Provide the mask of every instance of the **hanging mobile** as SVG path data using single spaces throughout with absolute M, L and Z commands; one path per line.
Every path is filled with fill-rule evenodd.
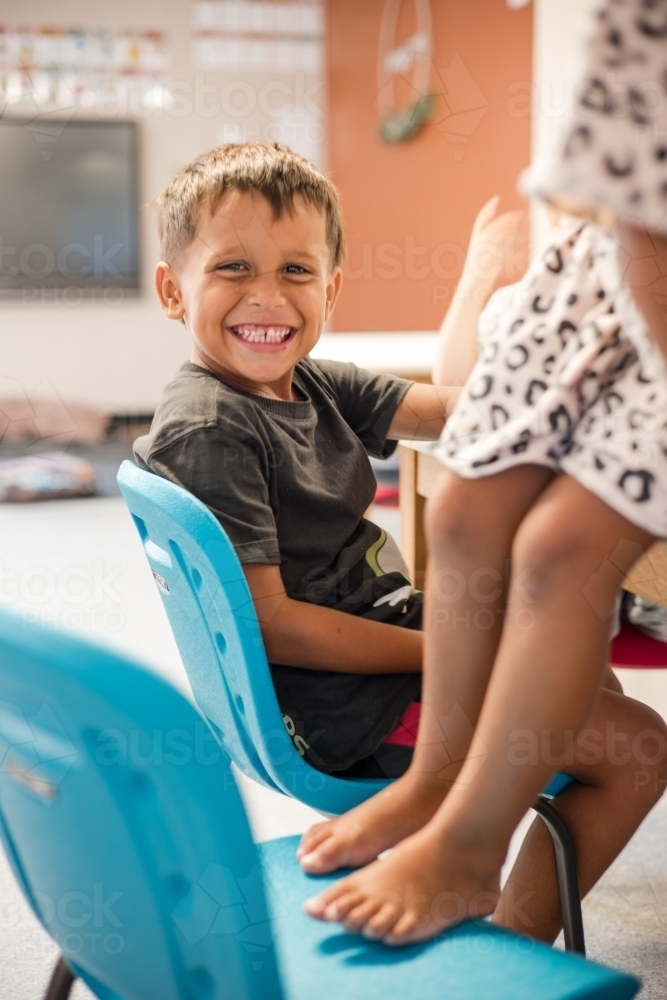
M 399 14 L 404 0 L 386 0 L 380 27 L 378 58 L 378 108 L 381 121 L 379 135 L 384 142 L 393 144 L 406 141 L 414 136 L 433 113 L 435 106 L 435 99 L 429 91 L 433 45 L 430 0 L 413 0 L 416 18 L 416 32 L 400 46 L 396 46 L 396 36 Z M 402 108 L 397 110 L 394 83 L 395 76 L 404 76 L 412 70 L 411 86 L 415 96 Z

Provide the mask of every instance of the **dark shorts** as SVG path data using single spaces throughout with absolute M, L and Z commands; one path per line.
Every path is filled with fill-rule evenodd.
M 271 673 L 284 722 L 298 752 L 315 768 L 323 772 L 352 777 L 397 777 L 406 770 L 412 755 L 412 748 L 382 745 L 396 727 L 407 707 L 421 696 L 421 674 L 376 674 L 370 675 L 316 670 L 271 664 Z M 411 629 L 422 629 L 423 593 L 415 592 L 398 606 L 383 605 L 365 608 L 362 616 Z

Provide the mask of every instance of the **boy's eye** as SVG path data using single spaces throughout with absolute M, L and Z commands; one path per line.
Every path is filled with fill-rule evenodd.
M 216 270 L 228 273 L 241 274 L 247 271 L 246 265 L 241 262 L 227 262 L 217 265 Z
M 311 274 L 308 269 L 300 265 L 293 264 L 289 264 L 283 268 L 283 272 L 289 275 L 298 276 L 307 276 Z
M 229 261 L 217 264 L 215 268 L 216 272 L 231 276 L 245 276 L 250 273 L 250 269 L 248 265 L 241 261 Z M 282 269 L 282 274 L 292 277 L 310 277 L 312 272 L 302 265 L 294 264 L 287 264 Z

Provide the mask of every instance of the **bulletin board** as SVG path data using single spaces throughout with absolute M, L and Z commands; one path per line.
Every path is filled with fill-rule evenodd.
M 99 29 L 82 29 L 75 26 L 43 25 L 28 27 L 0 27 L 0 96 L 8 107 L 30 101 L 40 111 L 81 108 L 112 114 L 137 112 L 143 108 L 167 106 L 171 100 L 166 78 L 169 63 L 167 37 L 163 31 L 128 32 Z
M 272 0 L 193 0 L 193 62 L 198 68 L 224 71 L 257 72 L 280 72 L 320 74 L 324 67 L 324 0 L 307 0 L 303 2 Z

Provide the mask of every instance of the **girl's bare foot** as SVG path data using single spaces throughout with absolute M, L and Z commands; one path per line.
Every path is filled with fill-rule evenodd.
M 437 775 L 421 773 L 415 775 L 409 772 L 378 794 L 342 816 L 314 826 L 303 835 L 297 854 L 303 869 L 312 874 L 328 873 L 343 867 L 357 867 L 367 864 L 383 852 L 419 829 L 431 819 L 442 802 L 450 783 Z
M 462 846 L 442 831 L 441 824 L 433 822 L 403 841 L 388 857 L 378 860 L 340 881 L 304 904 L 305 911 L 319 920 L 339 922 L 350 932 L 358 932 L 371 939 L 379 939 L 390 945 L 401 945 L 425 940 L 468 918 L 486 916 L 494 910 L 500 894 L 500 868 L 503 857 L 497 852 Z

